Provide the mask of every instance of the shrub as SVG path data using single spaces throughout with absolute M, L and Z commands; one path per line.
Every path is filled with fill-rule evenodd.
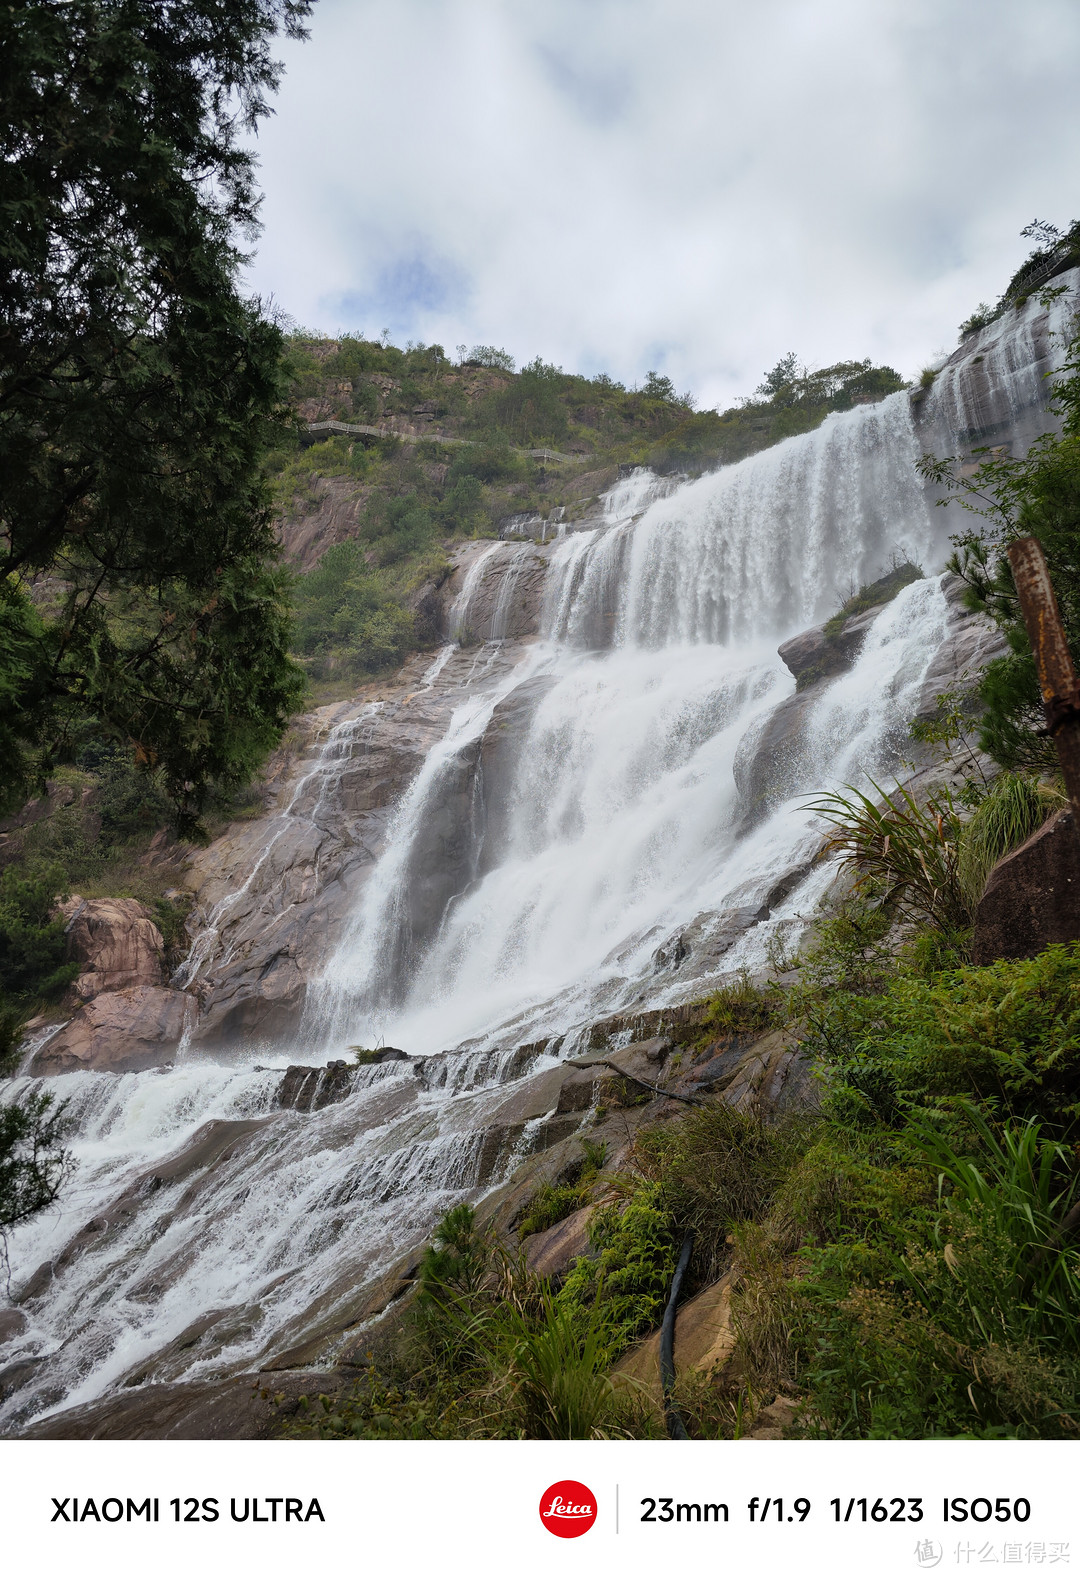
M 999 316 L 999 310 L 995 310 L 990 304 L 984 302 L 980 304 L 970 316 L 959 327 L 959 341 L 963 341 L 980 330 Z
M 760 1219 L 770 1211 L 777 1190 L 796 1158 L 807 1144 L 814 1121 L 798 1117 L 770 1125 L 754 1114 L 742 1112 L 721 1102 L 695 1109 L 677 1122 L 640 1131 L 634 1147 L 634 1161 L 645 1177 L 657 1183 L 663 1203 L 680 1233 L 691 1229 L 695 1235 L 695 1263 L 703 1280 L 711 1280 L 730 1257 L 725 1243 L 735 1223 Z
M 861 587 L 844 601 L 840 609 L 824 624 L 823 631 L 826 641 L 838 636 L 849 619 L 877 607 L 884 606 L 896 598 L 905 587 L 925 577 L 921 566 L 903 559 L 898 563 L 894 561 L 893 567 L 888 573 L 877 580 Z
M 877 802 L 858 790 L 849 787 L 849 797 L 833 790 L 807 806 L 832 823 L 837 830 L 828 843 L 829 850 L 843 855 L 842 865 L 853 867 L 862 886 L 871 881 L 881 886 L 883 904 L 895 908 L 908 919 L 927 921 L 947 933 L 970 925 L 971 907 L 960 880 L 958 850 L 961 831 L 960 811 L 947 787 L 940 790 L 922 806 L 907 788 L 899 785 L 888 795 L 874 783 Z
M 387 585 L 381 573 L 367 564 L 362 545 L 353 539 L 329 548 L 316 567 L 293 583 L 296 612 L 296 649 L 303 655 L 322 663 L 336 655 L 352 673 L 375 673 L 400 661 L 415 641 L 414 616 Z M 387 551 L 392 557 L 400 545 L 400 538 L 386 537 Z
M 581 1186 L 571 1184 L 555 1185 L 549 1183 L 541 1186 L 531 1200 L 527 1212 L 519 1226 L 519 1236 L 523 1238 L 532 1234 L 544 1231 L 579 1209 L 583 1202 Z
M 520 1224 L 518 1231 L 521 1238 L 543 1231 L 559 1222 L 587 1203 L 598 1175 L 605 1164 L 608 1150 L 607 1142 L 598 1143 L 586 1138 L 581 1138 L 582 1158 L 572 1169 L 569 1178 L 561 1184 L 545 1183 L 536 1191 Z
M 896 1124 L 915 1107 L 955 1112 L 958 1100 L 975 1099 L 989 1112 L 1025 1118 L 1035 1116 L 1061 1133 L 1080 1117 L 1080 944 L 1056 945 L 1030 960 L 1001 961 L 983 968 L 964 966 L 926 980 L 902 974 L 881 995 L 840 995 L 831 1026 L 823 1016 L 809 1040 L 827 1072 L 830 1110 L 843 1122 Z
M 572 1310 L 582 1332 L 596 1330 L 611 1363 L 640 1334 L 659 1322 L 675 1266 L 675 1244 L 672 1219 L 659 1184 L 647 1182 L 624 1205 L 612 1204 L 598 1210 L 590 1226 L 590 1241 L 597 1252 L 595 1258 L 580 1258 L 569 1272 L 557 1299 L 560 1310 Z
M 779 1004 L 776 994 L 768 988 L 756 985 L 748 971 L 743 970 L 709 999 L 698 1037 L 699 1044 L 704 1044 L 718 1036 L 768 1029 L 778 1021 Z
M 576 1308 L 544 1292 L 540 1322 L 532 1324 L 519 1314 L 520 1332 L 512 1346 L 508 1368 L 514 1406 L 520 1415 L 523 1432 L 531 1439 L 576 1440 L 604 1439 L 627 1434 L 628 1403 L 625 1391 L 616 1388 L 607 1372 L 610 1362 L 610 1338 L 604 1309 L 595 1305 L 583 1318 Z
M 65 964 L 64 920 L 51 918 L 57 897 L 65 897 L 62 871 L 56 865 L 37 865 L 27 868 L 8 866 L 0 875 L 0 991 L 16 996 L 35 998 L 56 996 L 67 986 L 78 972 L 78 964 Z

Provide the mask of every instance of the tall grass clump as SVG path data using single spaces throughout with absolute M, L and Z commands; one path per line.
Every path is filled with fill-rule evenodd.
M 682 1121 L 647 1128 L 637 1136 L 633 1161 L 645 1177 L 655 1182 L 679 1233 L 689 1230 L 695 1233 L 694 1265 L 699 1279 L 707 1281 L 718 1275 L 731 1257 L 727 1242 L 736 1223 L 758 1220 L 768 1212 L 778 1190 L 797 1156 L 805 1149 L 815 1118 L 800 1114 L 771 1124 L 755 1113 L 738 1110 L 722 1102 L 694 1109 Z
M 948 788 L 943 788 L 921 805 L 908 788 L 899 785 L 889 794 L 872 782 L 877 800 L 852 787 L 847 795 L 832 790 L 807 806 L 832 824 L 835 830 L 826 847 L 842 857 L 841 865 L 854 868 L 860 886 L 872 881 L 881 887 L 883 903 L 908 920 L 931 925 L 945 932 L 954 932 L 971 925 L 971 907 L 960 878 L 959 853 L 962 829 L 961 810 Z
M 1029 774 L 1004 771 L 991 785 L 962 829 L 959 844 L 958 876 L 961 888 L 972 911 L 981 897 L 993 866 L 1037 831 L 1052 812 L 1066 803 L 1064 795 L 1056 786 L 1041 781 Z

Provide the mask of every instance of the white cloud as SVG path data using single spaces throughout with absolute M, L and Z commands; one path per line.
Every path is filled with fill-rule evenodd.
M 724 0 L 320 0 L 308 44 L 283 49 L 288 68 L 273 118 L 260 131 L 265 230 L 249 278 L 302 324 L 455 344 L 481 342 L 632 382 L 654 365 L 710 405 L 748 392 L 787 349 L 813 365 L 867 354 L 913 375 L 980 300 L 995 298 L 1028 248 L 1017 231 L 1036 214 L 1062 224 L 1076 217 L 1075 174 L 1079 120 L 1080 6 L 1066 0 Z

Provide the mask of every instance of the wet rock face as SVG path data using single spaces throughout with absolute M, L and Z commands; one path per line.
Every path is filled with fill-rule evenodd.
M 780 647 L 778 653 L 797 680 L 798 690 L 764 717 L 757 729 L 746 736 L 738 748 L 733 768 L 743 813 L 740 831 L 744 833 L 794 794 L 816 789 L 811 717 L 826 684 L 853 665 L 869 627 L 883 611 L 884 604 L 848 620 L 838 637 L 827 640 L 822 625 L 802 633 Z M 936 716 L 938 696 L 946 691 L 971 692 L 984 665 L 1008 649 L 1003 633 L 983 616 L 964 607 L 965 584 L 959 577 L 949 576 L 942 585 L 949 616 L 949 628 L 924 677 L 915 716 L 922 721 Z M 940 752 L 905 740 L 903 756 L 919 768 L 939 764 Z
M 1029 958 L 1051 945 L 1080 939 L 1080 846 L 1070 809 L 1058 812 L 1023 844 L 995 866 L 977 908 L 972 949 L 972 962 L 977 965 L 991 964 L 996 959 Z
M 101 993 L 139 985 L 160 986 L 164 981 L 164 944 L 162 936 L 148 909 L 137 900 L 108 898 L 87 900 L 74 896 L 60 907 L 67 918 L 66 937 L 68 960 L 79 962 L 84 967 L 70 990 L 75 1002 L 84 1003 Z
M 27 1439 L 86 1440 L 268 1440 L 277 1434 L 281 1418 L 297 1413 L 298 1397 L 335 1391 L 352 1379 L 337 1372 L 303 1370 L 294 1375 L 284 1371 L 236 1376 L 227 1380 L 149 1385 L 51 1416 L 21 1433 Z
M 330 1104 L 344 1100 L 353 1092 L 360 1069 L 368 1066 L 411 1061 L 401 1049 L 384 1048 L 365 1058 L 363 1063 L 351 1063 L 344 1060 L 332 1060 L 323 1067 L 289 1065 L 286 1071 L 277 1095 L 277 1106 L 303 1112 L 316 1111 Z
M 466 647 L 492 641 L 528 639 L 538 634 L 548 556 L 532 546 L 508 543 L 485 562 L 479 581 L 473 588 L 466 606 L 457 610 L 458 631 L 445 633 L 454 634 Z M 460 590 L 466 571 L 456 573 L 448 591 Z
M 197 898 L 189 928 L 201 958 L 192 975 L 182 972 L 178 982 L 194 992 L 202 1009 L 194 1040 L 201 1046 L 231 1045 L 254 1037 L 281 1040 L 296 1030 L 303 1012 L 309 978 L 321 968 L 381 851 L 390 814 L 446 726 L 450 708 L 445 696 L 419 690 L 430 654 L 411 660 L 397 681 L 375 698 L 321 710 L 312 721 L 312 743 L 276 787 L 268 816 L 256 822 L 237 824 L 192 860 L 187 879 Z
M 472 882 L 476 875 L 482 827 L 482 812 L 477 775 L 481 741 L 474 741 L 443 764 L 429 813 L 422 821 L 410 852 L 403 896 L 404 911 L 394 975 L 401 981 L 440 927 L 447 905 Z
M 869 627 L 882 611 L 883 604 L 846 620 L 841 631 L 827 636 L 825 625 L 815 626 L 778 647 L 778 654 L 799 683 L 800 689 L 848 670 L 853 664 Z
M 556 681 L 552 675 L 539 675 L 520 685 L 495 708 L 481 743 L 479 761 L 482 786 L 482 813 L 481 846 L 477 853 L 476 874 L 483 875 L 497 864 L 506 852 L 513 795 L 524 744 L 539 706 Z
M 84 1005 L 35 1055 L 29 1071 L 35 1076 L 53 1075 L 82 1069 L 118 1073 L 136 1072 L 170 1062 L 182 1037 L 194 1018 L 195 1002 L 187 993 L 157 986 L 139 985 L 100 994 Z

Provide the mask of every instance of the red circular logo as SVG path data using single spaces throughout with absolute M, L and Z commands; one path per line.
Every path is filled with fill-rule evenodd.
M 567 1480 L 554 1483 L 544 1493 L 539 1504 L 539 1515 L 544 1525 L 552 1534 L 564 1538 L 578 1537 L 591 1529 L 597 1514 L 596 1498 L 588 1487 L 577 1481 Z

